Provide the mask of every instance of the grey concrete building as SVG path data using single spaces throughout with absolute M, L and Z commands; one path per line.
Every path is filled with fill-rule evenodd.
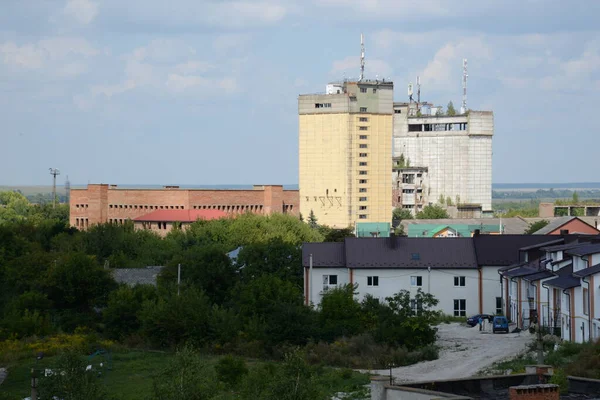
M 469 111 L 465 114 L 452 116 L 436 115 L 435 108 L 426 103 L 410 103 L 394 103 L 393 158 L 397 159 L 402 157 L 410 163 L 410 167 L 427 169 L 428 187 L 422 189 L 425 204 L 437 204 L 442 196 L 445 203 L 448 198 L 452 204 L 470 210 L 480 210 L 475 213 L 483 216 L 492 214 L 492 139 L 494 132 L 493 111 Z M 402 191 L 405 187 L 397 185 L 400 181 L 393 179 L 394 190 Z

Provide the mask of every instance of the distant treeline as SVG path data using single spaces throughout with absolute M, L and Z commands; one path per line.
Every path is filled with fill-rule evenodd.
M 550 188 L 552 189 L 541 189 L 534 191 L 504 191 L 492 190 L 492 199 L 560 199 L 573 198 L 575 192 L 580 199 L 600 199 L 600 190 L 596 189 L 592 190 L 576 190 L 556 189 Z
M 26 197 L 28 201 L 34 204 L 47 204 L 52 203 L 53 199 L 53 193 L 38 193 L 26 195 L 20 190 L 18 189 L 13 191 Z M 62 203 L 68 203 L 68 197 L 66 194 L 56 193 L 56 198 L 57 202 Z

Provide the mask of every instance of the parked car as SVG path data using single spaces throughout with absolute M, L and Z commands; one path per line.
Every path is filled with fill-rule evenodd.
M 490 323 L 493 321 L 493 315 L 485 314 L 477 314 L 467 318 L 467 324 L 472 327 L 478 325 L 479 317 L 483 320 L 487 319 Z
M 498 331 L 503 331 L 507 333 L 509 333 L 509 327 L 507 318 L 504 316 L 495 316 L 492 323 L 492 327 L 493 333 L 500 332 Z

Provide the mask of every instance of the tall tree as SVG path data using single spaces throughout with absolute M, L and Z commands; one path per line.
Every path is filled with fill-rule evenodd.
M 308 223 L 311 228 L 316 229 L 318 226 L 318 221 L 315 215 L 313 210 L 311 209 L 308 219 Z
M 455 109 L 452 101 L 450 101 L 447 106 L 447 110 L 446 114 L 449 116 L 454 116 L 456 115 L 456 111 Z
M 392 216 L 393 220 L 397 220 L 414 219 L 414 217 L 410 210 L 398 207 L 393 210 Z
M 438 205 L 426 205 L 421 212 L 417 213 L 416 218 L 419 219 L 445 219 L 449 218 L 449 216 L 445 209 Z
M 530 223 L 524 233 L 530 235 L 536 232 L 544 227 L 549 224 L 549 220 L 542 220 Z

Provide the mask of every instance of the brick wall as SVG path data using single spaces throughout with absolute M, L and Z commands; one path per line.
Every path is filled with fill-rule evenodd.
M 217 209 L 233 214 L 239 214 L 249 212 L 266 215 L 277 212 L 284 212 L 295 216 L 299 215 L 299 194 L 297 190 L 284 190 L 281 185 L 257 186 L 253 189 L 241 190 L 180 189 L 176 188 L 156 189 L 120 189 L 115 185 L 90 185 L 85 189 L 72 189 L 70 200 L 70 225 L 81 229 L 85 229 L 94 224 L 109 222 L 123 223 L 128 219 L 133 219 L 161 209 Z
M 559 392 L 559 388 L 557 385 L 547 384 L 543 384 L 539 385 L 533 385 L 510 387 L 509 390 L 509 400 L 559 400 L 560 397 Z

